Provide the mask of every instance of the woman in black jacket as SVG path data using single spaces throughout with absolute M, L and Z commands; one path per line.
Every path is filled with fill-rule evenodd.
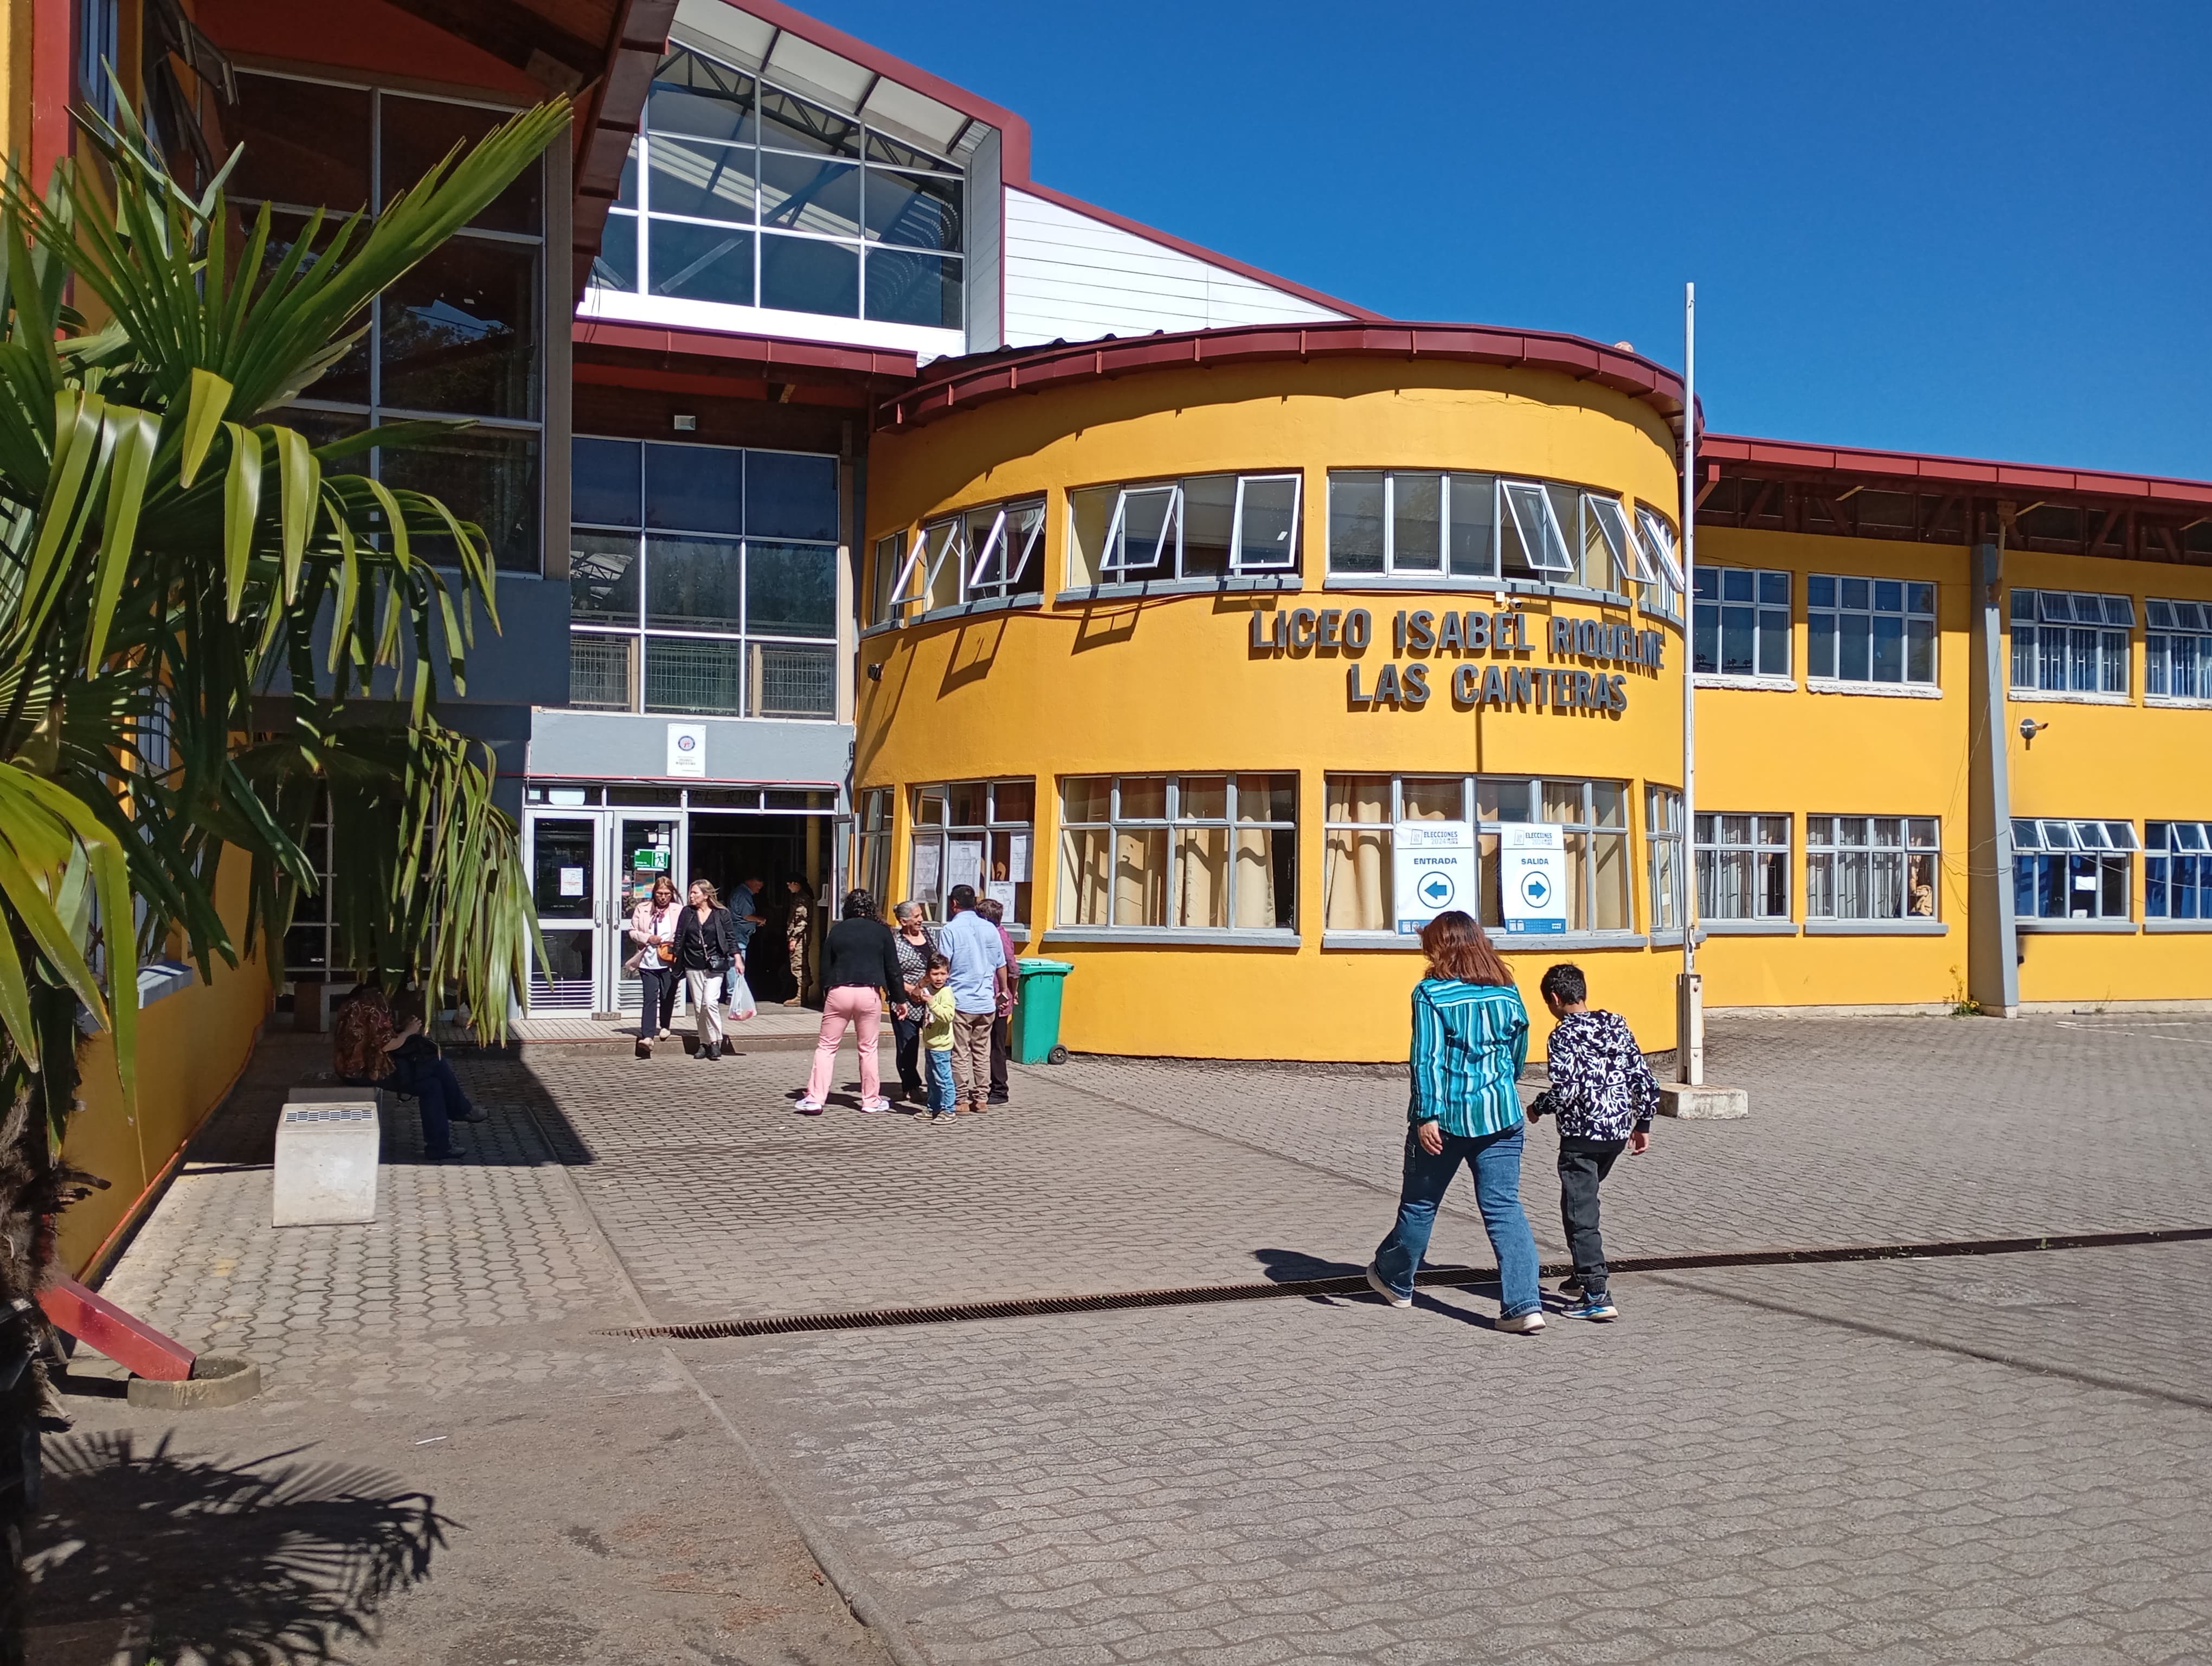
M 723 1039 L 723 1008 L 718 1004 L 725 974 L 733 969 L 742 975 L 743 961 L 738 952 L 735 922 L 729 910 L 720 905 L 712 882 L 695 877 L 688 889 L 689 904 L 678 921 L 674 945 L 677 965 L 684 972 L 690 1000 L 696 1015 L 700 1058 L 719 1060 Z
M 821 973 L 824 1006 L 814 1061 L 806 1088 L 796 1108 L 800 1114 L 818 1115 L 823 1111 L 840 1043 L 848 1024 L 855 1032 L 861 1085 L 860 1110 L 870 1114 L 890 1110 L 890 1102 L 881 1094 L 878 1049 L 884 999 L 903 999 L 904 987 L 892 931 L 878 915 L 876 903 L 868 891 L 856 888 L 844 897 L 843 918 L 826 933 Z

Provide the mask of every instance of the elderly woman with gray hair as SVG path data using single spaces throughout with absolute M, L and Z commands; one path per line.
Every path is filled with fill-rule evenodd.
M 927 1091 L 921 1067 L 920 1038 L 927 1014 L 927 965 L 935 946 L 927 927 L 923 904 L 911 900 L 899 903 L 893 910 L 896 921 L 895 946 L 903 988 L 891 994 L 890 1004 L 901 1098 L 918 1106 L 927 1104 Z

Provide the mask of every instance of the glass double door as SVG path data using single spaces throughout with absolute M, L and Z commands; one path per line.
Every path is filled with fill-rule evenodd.
M 655 879 L 665 872 L 681 885 L 688 856 L 684 816 L 679 811 L 530 809 L 525 812 L 525 852 L 544 952 L 532 969 L 530 1011 L 535 1016 L 636 1013 L 642 989 L 637 976 L 623 969 L 635 946 L 628 940 L 627 925 L 635 903 L 649 897 Z

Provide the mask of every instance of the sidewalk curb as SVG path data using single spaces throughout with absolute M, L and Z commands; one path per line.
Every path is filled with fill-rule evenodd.
M 701 1383 L 672 1347 L 664 1346 L 662 1353 L 726 1433 L 765 1489 L 793 1526 L 806 1549 L 854 1617 L 880 1641 L 896 1666 L 935 1666 L 935 1663 L 908 1634 L 903 1622 L 877 1594 L 872 1582 L 853 1565 L 822 1523 L 796 1499 L 778 1472 Z M 599 1216 L 568 1165 L 554 1156 L 556 1149 L 528 1097 L 516 1100 L 568 1192 L 592 1226 L 599 1247 L 642 1323 L 654 1323 L 654 1316 Z

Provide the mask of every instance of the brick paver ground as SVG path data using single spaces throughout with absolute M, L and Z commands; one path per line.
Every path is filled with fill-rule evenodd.
M 584 1046 L 461 1067 L 491 1111 L 465 1165 L 422 1164 L 410 1120 L 392 1129 L 378 1224 L 278 1233 L 267 1226 L 269 1139 L 280 1087 L 315 1062 L 301 1045 L 273 1042 L 106 1287 L 190 1343 L 262 1359 L 270 1390 L 252 1406 L 180 1423 L 77 1398 L 73 1470 L 41 1588 L 65 1596 L 106 1566 L 70 1560 L 88 1500 L 120 1509 L 107 1437 L 181 1432 L 177 1450 L 235 1462 L 292 1448 L 368 1464 L 459 1522 L 421 1583 L 384 1601 L 358 1656 L 447 1666 L 752 1660 L 1117 1661 L 2180 1660 L 2212 1625 L 2212 1511 L 2199 1481 L 2212 1454 L 2212 1247 L 2184 1245 L 1946 1261 L 1717 1269 L 1622 1280 L 1623 1322 L 1503 1338 L 1481 1293 L 1448 1291 L 1400 1313 L 1360 1300 L 1253 1303 L 665 1347 L 607 1334 L 646 1317 L 666 1320 L 1249 1280 L 1357 1268 L 1389 1222 L 1403 1124 L 1403 1078 L 1389 1071 L 1091 1060 L 1016 1073 L 1014 1106 L 940 1129 L 905 1116 L 793 1116 L 803 1055 L 763 1051 L 715 1065 Z M 1712 1075 L 1753 1089 L 1747 1122 L 1660 1125 L 1655 1152 L 1617 1170 L 1606 1204 L 1616 1256 L 2212 1225 L 2212 1022 L 2109 1018 L 1717 1023 Z M 1525 1195 L 1548 1253 L 1559 1237 L 1547 1128 L 1533 1135 Z M 1437 1262 L 1489 1262 L 1464 1191 L 1438 1227 Z M 886 1631 L 861 1632 L 817 1581 L 801 1532 Z

